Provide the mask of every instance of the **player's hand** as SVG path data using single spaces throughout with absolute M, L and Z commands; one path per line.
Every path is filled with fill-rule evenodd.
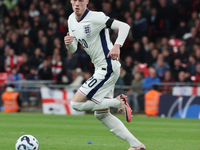
M 74 37 L 69 35 L 69 31 L 65 37 L 64 36 L 64 41 L 65 45 L 70 45 L 73 41 Z
M 120 58 L 120 45 L 118 44 L 114 44 L 113 48 L 111 49 L 107 56 L 107 59 L 110 55 L 112 59 L 115 60 L 119 60 Z

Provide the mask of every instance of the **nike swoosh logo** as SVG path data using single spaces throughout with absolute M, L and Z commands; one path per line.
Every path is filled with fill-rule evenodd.
M 75 30 L 72 30 L 73 33 Z
M 81 86 L 84 88 L 87 88 L 83 86 Z

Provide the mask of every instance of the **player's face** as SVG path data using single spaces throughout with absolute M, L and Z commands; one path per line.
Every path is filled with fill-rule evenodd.
M 87 7 L 87 5 L 89 2 L 89 0 L 71 0 L 72 7 L 74 12 L 75 12 L 76 16 L 81 17 L 85 11 Z

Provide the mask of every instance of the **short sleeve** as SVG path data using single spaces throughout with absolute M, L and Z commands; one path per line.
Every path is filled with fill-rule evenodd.
M 106 27 L 106 23 L 110 17 L 106 16 L 103 12 L 97 12 L 99 13 L 95 13 L 94 16 L 94 20 L 93 21 L 95 22 L 93 22 L 97 27 L 97 28 L 101 30 Z

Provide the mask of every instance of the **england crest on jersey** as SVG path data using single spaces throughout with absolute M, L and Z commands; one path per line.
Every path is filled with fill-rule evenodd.
M 84 27 L 84 31 L 87 37 L 90 37 L 91 29 L 90 25 L 85 25 Z

